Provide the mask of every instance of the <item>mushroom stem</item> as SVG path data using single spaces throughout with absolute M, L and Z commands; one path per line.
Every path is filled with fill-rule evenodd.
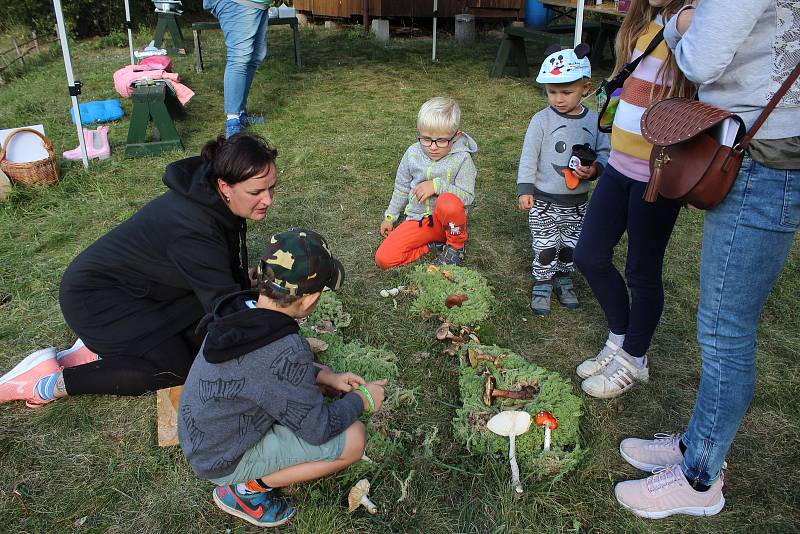
M 537 387 L 528 385 L 523 387 L 516 391 L 495 389 L 492 393 L 492 397 L 500 397 L 514 399 L 531 399 L 537 393 Z
M 364 506 L 368 513 L 375 515 L 377 512 L 377 506 L 369 499 L 367 495 L 363 495 L 360 500 L 360 504 Z
M 544 450 L 546 451 L 550 450 L 551 442 L 551 429 L 549 424 L 545 424 L 544 429 L 545 427 L 544 442 Z
M 514 433 L 509 435 L 510 440 L 509 457 L 512 475 L 511 483 L 516 493 L 521 494 L 524 492 L 519 477 L 519 468 L 516 460 L 515 449 L 515 437 Z

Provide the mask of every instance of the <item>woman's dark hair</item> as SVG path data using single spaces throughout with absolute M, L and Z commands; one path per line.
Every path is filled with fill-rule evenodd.
M 277 150 L 269 145 L 267 141 L 260 136 L 246 133 L 238 133 L 227 139 L 222 135 L 206 143 L 201 152 L 201 158 L 205 161 L 210 162 L 210 171 L 209 178 L 214 181 L 218 178 L 231 185 L 248 180 L 275 162 L 277 155 Z

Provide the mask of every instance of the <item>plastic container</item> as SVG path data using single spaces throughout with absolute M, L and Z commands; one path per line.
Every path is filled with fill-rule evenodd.
M 538 0 L 525 0 L 525 10 L 524 21 L 526 27 L 543 27 L 547 24 L 549 16 L 548 9 Z

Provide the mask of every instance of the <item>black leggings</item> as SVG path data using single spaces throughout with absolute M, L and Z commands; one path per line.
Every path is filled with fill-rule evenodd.
M 119 355 L 101 356 L 98 361 L 83 365 L 64 369 L 63 374 L 68 395 L 95 394 L 106 394 L 136 396 L 184 383 L 192 363 L 199 350 L 203 338 L 194 333 L 195 324 L 182 332 L 166 340 L 156 347 L 142 354 L 136 355 Z
M 679 202 L 659 196 L 655 203 L 646 203 L 641 199 L 647 183 L 631 180 L 609 165 L 600 178 L 585 215 L 581 232 L 574 254 L 574 263 L 586 279 L 605 314 L 610 330 L 616 334 L 626 334 L 623 349 L 633 356 L 640 357 L 646 354 L 662 313 L 664 302 L 662 271 L 664 254 L 681 207 Z M 628 247 L 624 280 L 613 264 L 614 249 L 626 231 L 628 235 Z

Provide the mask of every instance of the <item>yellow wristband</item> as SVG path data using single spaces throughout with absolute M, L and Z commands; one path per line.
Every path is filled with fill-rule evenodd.
M 388 222 L 393 222 L 394 220 L 394 218 L 390 215 L 385 215 L 385 221 Z

